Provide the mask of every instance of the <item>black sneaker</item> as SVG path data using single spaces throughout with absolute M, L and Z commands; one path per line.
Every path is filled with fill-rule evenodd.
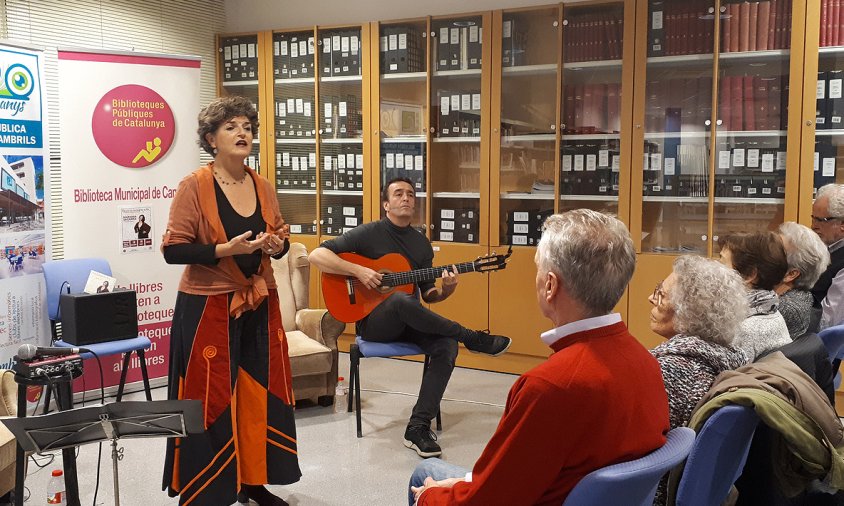
M 493 356 L 498 356 L 506 352 L 509 348 L 512 342 L 510 338 L 505 336 L 489 334 L 489 331 L 475 331 L 467 329 L 464 336 L 463 343 L 466 348 L 474 353 L 481 353 Z
M 422 425 L 409 425 L 406 429 L 404 436 L 404 445 L 408 448 L 415 450 L 420 457 L 427 458 L 440 456 L 442 453 L 441 447 L 436 442 L 436 435 L 431 431 L 429 427 Z

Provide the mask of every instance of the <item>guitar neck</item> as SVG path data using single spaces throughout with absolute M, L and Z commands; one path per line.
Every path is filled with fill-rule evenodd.
M 443 266 L 393 273 L 389 273 L 384 275 L 381 282 L 382 286 L 387 286 L 392 287 L 428 281 L 432 281 L 441 277 L 444 270 L 452 271 L 452 265 Z M 466 262 L 456 264 L 457 272 L 460 273 L 475 272 L 475 266 L 474 262 Z

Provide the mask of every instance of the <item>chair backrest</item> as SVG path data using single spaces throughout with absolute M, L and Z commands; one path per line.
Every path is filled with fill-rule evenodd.
M 300 243 L 291 243 L 288 253 L 280 259 L 271 259 L 275 279 L 278 286 L 279 299 L 283 325 L 285 331 L 297 330 L 295 319 L 296 311 L 308 308 L 309 302 L 310 264 L 308 260 L 308 253 L 306 247 Z
M 840 324 L 820 331 L 819 336 L 827 350 L 831 361 L 840 357 L 844 351 L 844 324 Z
M 752 408 L 736 405 L 729 405 L 721 408 L 714 412 L 697 435 L 694 445 L 688 457 L 676 492 L 676 506 L 708 505 L 721 504 L 727 497 L 731 487 L 741 474 L 745 464 L 752 440 L 759 418 Z
M 599 506 L 615 504 L 623 504 L 633 506 L 652 506 L 658 483 L 662 477 L 686 458 L 692 448 L 695 438 L 695 431 L 686 427 L 678 427 L 668 433 L 665 445 L 640 459 L 613 465 L 596 470 L 582 478 L 572 490 L 564 502 L 563 506 Z
M 58 315 L 60 293 L 79 293 L 83 292 L 91 271 L 95 271 L 111 276 L 111 270 L 107 260 L 100 258 L 81 258 L 44 262 L 43 271 L 46 283 L 45 288 L 47 299 L 48 319 L 55 321 Z

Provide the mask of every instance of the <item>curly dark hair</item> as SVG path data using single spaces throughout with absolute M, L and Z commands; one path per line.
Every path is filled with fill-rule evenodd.
M 254 106 L 248 98 L 237 96 L 229 96 L 215 99 L 199 112 L 198 119 L 198 140 L 200 147 L 210 155 L 214 156 L 214 151 L 206 137 L 207 133 L 213 134 L 222 124 L 231 119 L 240 116 L 247 117 L 251 124 L 253 137 L 257 137 L 259 124 L 257 112 Z

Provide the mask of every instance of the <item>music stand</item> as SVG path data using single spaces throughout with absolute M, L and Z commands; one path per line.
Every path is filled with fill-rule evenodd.
M 119 506 L 118 461 L 123 459 L 123 448 L 117 449 L 117 440 L 123 438 L 180 437 L 204 432 L 202 404 L 200 400 L 167 400 L 163 401 L 127 401 L 74 409 L 36 417 L 0 419 L 15 436 L 18 443 L 25 451 L 39 452 L 69 448 L 107 440 L 111 440 L 115 504 Z

